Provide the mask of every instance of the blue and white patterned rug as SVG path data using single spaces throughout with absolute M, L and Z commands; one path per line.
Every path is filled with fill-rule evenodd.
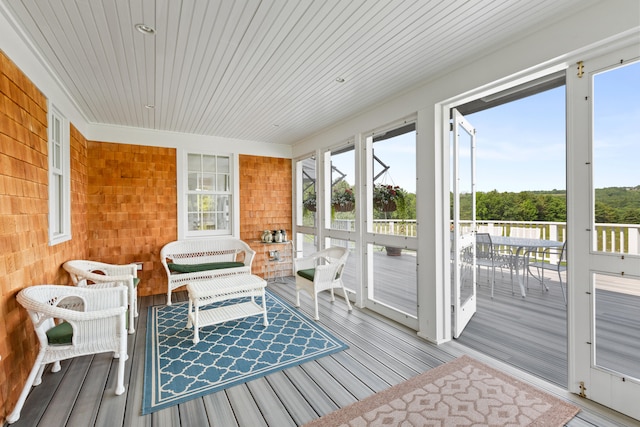
M 146 414 L 242 383 L 293 366 L 346 349 L 346 345 L 278 297 L 266 291 L 269 326 L 264 328 L 262 314 L 200 329 L 200 343 L 193 345 L 193 328 L 186 329 L 187 303 L 149 307 L 148 315 L 142 415 Z M 216 304 L 207 306 L 213 308 Z

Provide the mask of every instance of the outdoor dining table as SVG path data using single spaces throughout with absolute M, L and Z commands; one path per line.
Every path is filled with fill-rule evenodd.
M 557 248 L 562 247 L 563 243 L 558 241 L 530 238 L 519 237 L 499 236 L 491 235 L 491 240 L 494 247 L 499 246 L 515 248 L 515 253 L 512 252 L 513 260 L 512 265 L 515 270 L 522 297 L 524 298 L 526 295 L 524 280 L 526 266 L 523 265 L 523 273 L 521 276 L 519 273 L 520 258 L 525 256 L 530 252 L 536 251 L 540 249 Z

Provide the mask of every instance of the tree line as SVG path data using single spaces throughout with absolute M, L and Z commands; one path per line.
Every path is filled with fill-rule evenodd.
M 476 192 L 476 220 L 526 221 L 565 222 L 567 218 L 566 205 L 566 190 L 543 191 L 501 192 L 494 190 L 489 192 Z M 612 187 L 595 190 L 595 223 L 611 223 L 640 224 L 640 186 L 634 187 Z M 471 219 L 471 194 L 461 195 L 461 219 Z M 453 200 L 451 196 L 451 215 L 453 215 Z
M 500 192 L 494 190 L 487 192 L 476 192 L 476 220 L 563 222 L 567 221 L 566 200 L 566 190 L 509 192 Z M 595 190 L 595 223 L 640 224 L 640 185 L 635 187 L 610 187 Z M 398 205 L 397 211 L 391 212 L 382 212 L 374 211 L 374 219 L 392 219 L 399 220 L 416 218 L 416 194 L 400 190 L 403 194 L 402 200 Z M 467 220 L 471 218 L 471 194 L 463 194 L 461 198 L 461 220 Z M 337 219 L 353 219 L 353 212 L 337 214 Z M 450 214 L 453 219 L 453 195 L 450 199 Z

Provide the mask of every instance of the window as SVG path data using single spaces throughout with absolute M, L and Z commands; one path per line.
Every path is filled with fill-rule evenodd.
M 234 172 L 237 168 L 234 157 L 226 155 L 186 152 L 179 170 L 179 186 L 181 190 L 179 196 L 179 235 L 186 237 L 225 235 L 236 235 L 234 227 L 239 221 L 234 218 L 234 213 L 238 209 L 233 206 L 235 201 L 233 195 L 237 192 L 234 186 Z
M 54 245 L 71 239 L 70 180 L 70 139 L 69 124 L 65 117 L 50 103 L 49 108 L 50 109 L 48 127 L 49 151 L 49 244 Z

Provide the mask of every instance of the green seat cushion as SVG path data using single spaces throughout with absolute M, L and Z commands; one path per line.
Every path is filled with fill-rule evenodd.
M 168 263 L 169 270 L 173 272 L 184 273 L 199 272 L 203 271 L 223 269 L 230 268 L 243 267 L 245 263 L 239 262 L 211 262 L 213 263 L 191 264 L 184 264 Z
M 310 281 L 314 281 L 315 272 L 315 268 L 310 268 L 312 269 L 305 269 L 296 271 L 298 275 Z M 335 279 L 338 279 L 340 276 L 339 271 L 336 275 Z
M 314 279 L 315 272 L 315 268 L 310 268 L 312 269 L 305 269 L 296 271 L 298 275 L 310 281 L 313 281 Z
M 50 329 L 46 332 L 47 338 L 50 345 L 66 345 L 72 343 L 73 331 L 71 324 L 67 322 L 63 322 Z
M 136 287 L 137 287 L 140 281 L 140 279 L 136 277 L 134 277 L 133 280 L 133 286 Z

